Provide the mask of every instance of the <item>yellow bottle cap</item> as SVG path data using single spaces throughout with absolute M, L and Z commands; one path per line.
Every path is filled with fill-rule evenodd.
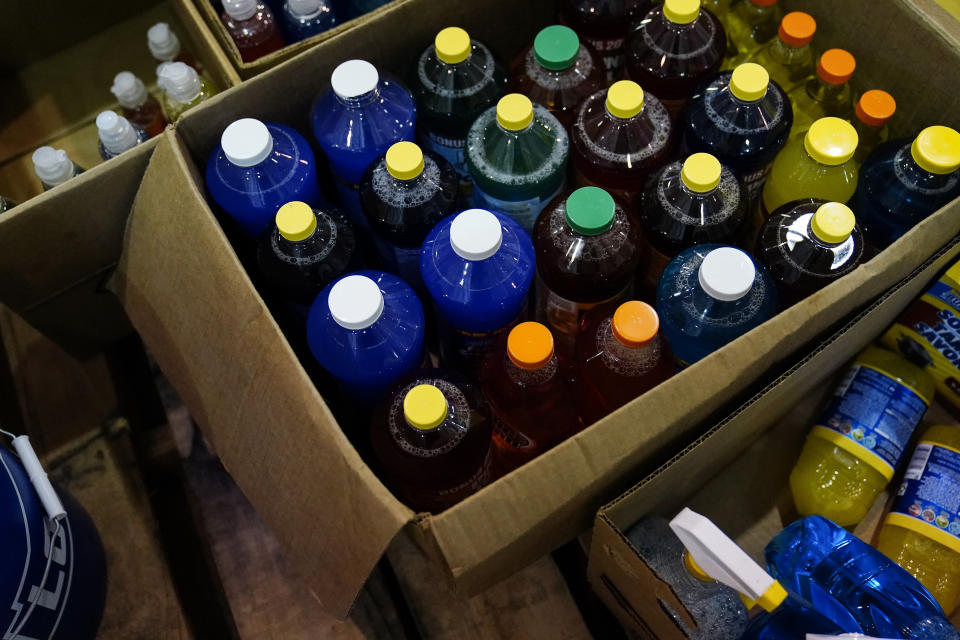
M 663 15 L 670 21 L 677 24 L 687 24 L 693 22 L 699 16 L 701 4 L 700 0 L 666 0 L 663 7 Z
M 834 117 L 824 117 L 814 122 L 804 137 L 804 146 L 808 154 L 819 163 L 829 166 L 839 166 L 852 158 L 858 145 L 858 134 L 852 125 L 847 121 Z
M 642 111 L 644 104 L 644 92 L 638 83 L 628 80 L 621 80 L 611 85 L 607 92 L 606 105 L 608 111 L 612 116 L 622 119 L 633 118 Z
M 769 75 L 766 69 L 757 63 L 744 63 L 736 67 L 732 73 L 729 86 L 732 94 L 741 101 L 752 102 L 761 99 L 766 93 L 769 83 Z
M 711 583 L 716 581 L 712 577 L 700 568 L 695 561 L 691 553 L 687 550 L 685 550 L 683 556 L 684 564 L 689 573 L 698 580 Z
M 831 244 L 839 244 L 846 241 L 852 233 L 856 223 L 856 219 L 851 209 L 842 203 L 830 202 L 820 206 L 815 213 L 811 221 L 811 228 L 815 236 L 824 242 Z
M 721 164 L 713 155 L 701 152 L 693 154 L 684 161 L 681 172 L 681 180 L 688 189 L 697 193 L 706 193 L 716 188 L 720 181 L 722 172 Z
M 443 62 L 449 64 L 456 64 L 462 62 L 468 58 L 471 50 L 471 42 L 469 34 L 463 29 L 458 27 L 448 27 L 441 30 L 437 35 L 435 39 L 435 50 L 437 58 Z
M 518 131 L 527 127 L 533 121 L 533 105 L 529 98 L 521 94 L 515 93 L 505 95 L 500 99 L 497 105 L 497 119 L 499 124 L 504 128 L 511 131 Z
M 779 582 L 775 581 L 763 594 L 756 602 L 767 612 L 771 612 L 778 608 L 788 596 L 787 592 Z
M 914 160 L 925 171 L 936 174 L 950 174 L 960 166 L 960 133 L 949 127 L 937 125 L 928 127 L 921 131 L 911 146 L 911 153 Z
M 394 144 L 387 150 L 385 157 L 386 167 L 391 176 L 399 180 L 410 180 L 420 175 L 424 169 L 424 159 L 422 151 L 417 144 L 407 141 L 402 141 Z
M 278 230 L 282 237 L 292 242 L 297 242 L 309 238 L 314 232 L 317 226 L 315 214 L 310 206 L 304 202 L 292 201 L 280 207 L 275 219 Z
M 508 357 L 517 367 L 528 370 L 540 369 L 548 363 L 554 354 L 554 341 L 552 333 L 545 325 L 537 322 L 523 322 L 512 329 L 508 335 L 507 346 Z
M 403 404 L 404 417 L 410 426 L 423 431 L 434 429 L 446 419 L 448 412 L 448 406 L 445 396 L 436 386 L 428 384 L 420 384 L 409 390 L 404 397 Z

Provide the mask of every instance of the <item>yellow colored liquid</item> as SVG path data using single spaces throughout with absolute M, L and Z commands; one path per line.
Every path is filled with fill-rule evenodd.
M 888 139 L 889 132 L 887 124 L 878 127 L 869 125 L 854 117 L 852 122 L 858 134 L 858 146 L 855 154 L 854 159 L 858 167 L 862 165 L 873 150 Z
M 792 89 L 788 95 L 794 110 L 794 121 L 792 131 L 797 132 L 805 131 L 818 119 L 829 116 L 841 118 L 850 121 L 854 116 L 854 106 L 853 93 L 849 83 L 838 85 L 831 85 L 814 76 Z
M 720 70 L 729 70 L 740 64 L 756 52 L 765 44 L 777 36 L 779 25 L 784 13 L 778 4 L 770 6 L 757 6 L 750 2 L 740 2 L 728 13 L 728 17 L 724 25 L 727 30 L 728 39 L 735 51 L 734 55 L 726 59 Z
M 766 69 L 770 77 L 786 92 L 793 90 L 808 78 L 815 72 L 815 58 L 810 45 L 795 47 L 786 44 L 778 37 L 762 47 L 753 55 L 748 58 L 746 62 L 753 62 L 761 65 Z
M 171 99 L 167 93 L 163 91 L 162 100 L 162 104 L 164 112 L 168 121 L 172 123 L 179 119 L 182 114 L 188 110 L 216 94 L 215 90 L 201 77 L 200 80 L 200 92 L 194 100 L 186 103 Z

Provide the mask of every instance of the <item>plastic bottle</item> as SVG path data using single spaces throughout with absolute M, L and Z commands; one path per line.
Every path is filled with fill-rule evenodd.
M 184 112 L 213 96 L 216 92 L 194 69 L 181 62 L 172 63 L 163 63 L 157 68 L 158 84 L 164 91 L 162 98 L 163 109 L 168 122 L 176 122 Z
M 220 19 L 236 46 L 243 62 L 253 62 L 261 57 L 279 50 L 285 46 L 285 42 L 272 11 L 264 3 L 257 0 L 222 0 L 223 10 Z
M 653 2 L 649 0 L 564 0 L 558 4 L 561 21 L 575 30 L 579 37 L 592 46 L 602 57 L 607 73 L 607 83 L 611 84 L 621 78 L 623 63 L 623 48 L 629 31 L 649 10 Z
M 920 367 L 891 352 L 869 346 L 857 358 L 838 386 L 832 398 L 811 431 L 790 477 L 790 486 L 798 512 L 802 515 L 821 515 L 842 526 L 855 525 L 863 519 L 879 494 L 892 479 L 906 446 L 934 396 L 934 382 Z
M 877 146 L 887 141 L 889 133 L 888 122 L 896 112 L 896 102 L 890 94 L 884 91 L 875 89 L 864 92 L 859 99 L 855 108 L 855 117 L 852 122 L 858 134 L 859 143 L 854 159 L 861 166 Z
M 509 75 L 508 91 L 521 94 L 550 111 L 568 131 L 572 127 L 578 107 L 582 100 L 604 88 L 606 84 L 606 70 L 599 55 L 589 44 L 581 43 L 574 30 L 562 25 L 552 25 L 541 30 L 530 45 L 520 51 L 512 62 Z
M 820 516 L 812 516 L 792 523 L 771 540 L 765 548 L 765 557 L 769 572 L 786 587 L 810 601 L 818 610 L 848 630 L 885 638 L 914 638 L 928 640 L 952 640 L 960 637 L 960 633 L 945 617 L 940 607 L 926 589 L 906 571 L 848 531 Z
M 755 255 L 769 272 L 777 286 L 783 307 L 789 306 L 815 293 L 833 281 L 849 273 L 859 265 L 863 257 L 865 242 L 853 212 L 844 204 L 816 199 L 802 199 L 782 206 L 771 214 L 761 231 Z
M 458 27 L 448 27 L 438 33 L 432 47 L 427 47 L 419 58 L 411 87 L 417 103 L 419 134 L 424 147 L 442 156 L 455 167 L 460 177 L 461 200 L 468 205 L 473 205 L 473 185 L 466 162 L 466 140 L 470 127 L 480 114 L 494 105 L 504 93 L 507 81 L 506 73 L 494 55 L 484 44 L 470 38 L 466 31 Z
M 206 180 L 207 188 L 215 202 L 234 219 L 249 236 L 256 238 L 272 223 L 279 208 L 290 201 L 302 201 L 312 205 L 320 205 L 321 195 L 316 173 L 316 163 L 313 152 L 305 138 L 289 127 L 276 123 L 265 123 L 249 117 L 232 122 L 223 132 L 220 145 L 212 152 L 206 166 Z
M 124 117 L 119 115 L 112 111 L 104 111 L 97 116 L 96 121 L 98 132 L 98 150 L 102 160 L 108 160 L 122 153 L 147 140 L 149 136 L 141 127 L 133 125 Z
M 656 97 L 646 93 L 633 81 L 619 81 L 587 98 L 580 105 L 570 135 L 572 152 L 571 157 L 576 186 L 598 186 L 617 196 L 631 209 L 651 173 L 662 165 L 673 152 L 676 141 L 672 122 L 667 111 Z
M 490 479 L 492 426 L 486 401 L 477 386 L 456 373 L 442 370 L 419 370 L 398 381 L 378 405 L 372 422 L 371 439 L 374 452 L 383 470 L 386 483 L 399 499 L 416 511 L 441 512 L 482 488 Z
M 565 186 L 569 141 L 568 135 L 557 119 L 543 107 L 518 94 L 509 94 L 500 99 L 497 106 L 489 109 L 479 116 L 469 131 L 467 142 L 467 164 L 475 186 L 475 200 L 479 207 L 506 213 L 515 219 L 529 234 L 538 215 Z
M 731 69 L 744 62 L 758 51 L 764 45 L 772 41 L 778 34 L 778 27 L 784 15 L 777 0 L 744 0 L 733 7 L 725 23 L 729 40 L 736 52 L 735 56 L 726 60 L 723 69 Z
M 626 76 L 660 99 L 674 118 L 678 117 L 687 100 L 704 80 L 718 73 L 726 47 L 726 36 L 723 26 L 707 9 L 701 9 L 699 0 L 667 0 L 663 5 L 654 7 L 640 23 L 639 27 L 629 36 L 626 47 L 625 60 Z
M 501 346 L 489 354 L 481 370 L 480 381 L 483 392 L 489 403 L 494 423 L 493 436 L 494 452 L 499 473 L 507 473 L 538 456 L 580 430 L 582 426 L 578 418 L 574 389 L 554 350 L 553 336 L 547 327 L 537 322 L 523 322 L 513 328 Z
M 765 69 L 757 64 L 745 63 L 730 72 L 721 73 L 692 97 L 684 115 L 684 146 L 691 152 L 706 152 L 715 156 L 721 164 L 733 170 L 741 180 L 745 191 L 744 199 L 748 207 L 752 207 L 759 197 L 775 158 L 787 143 L 793 120 L 793 111 L 784 91 L 776 82 L 771 82 Z
M 44 191 L 51 189 L 56 186 L 83 172 L 68 156 L 65 150 L 58 150 L 48 146 L 42 146 L 35 151 L 32 156 L 35 173 L 40 181 Z
M 331 29 L 339 23 L 331 3 L 327 0 L 284 0 L 281 18 L 281 25 L 285 39 L 288 43 L 295 43 Z
M 3 213 L 13 208 L 17 203 L 13 201 L 6 197 L 0 196 L 0 213 Z
M 826 51 L 820 56 L 815 75 L 790 91 L 789 96 L 794 108 L 794 127 L 797 132 L 804 130 L 817 120 L 828 116 L 847 119 L 854 108 L 853 91 L 849 83 L 856 66 L 855 58 L 846 50 L 835 48 Z
M 804 12 L 796 11 L 785 15 L 779 24 L 778 37 L 773 39 L 747 58 L 748 62 L 757 63 L 766 69 L 770 77 L 774 81 L 785 91 L 789 92 L 815 73 L 816 69 L 816 60 L 811 44 L 816 31 L 816 22 L 812 16 Z
M 150 138 L 162 133 L 167 123 L 159 102 L 151 95 L 147 91 L 143 82 L 132 73 L 128 71 L 122 71 L 115 76 L 111 91 L 117 99 L 127 120 L 144 130 Z
M 581 388 L 577 396 L 581 421 L 586 427 L 598 421 L 673 375 L 675 369 L 672 352 L 659 331 L 659 319 L 654 308 L 643 302 L 633 300 L 617 305 L 606 305 L 592 310 L 584 316 L 576 341 L 576 374 Z
M 435 304 L 440 318 L 440 357 L 444 365 L 476 379 L 486 354 L 523 314 L 535 267 L 534 248 L 528 235 L 514 220 L 503 214 L 473 208 L 447 218 L 428 234 L 421 251 L 420 268 L 424 284 Z
M 858 214 L 867 234 L 868 242 L 879 250 L 887 247 L 925 218 L 960 195 L 960 133 L 948 127 L 932 126 L 925 129 L 912 141 L 905 139 L 891 141 L 877 148 L 861 169 L 862 180 L 850 205 Z
M 641 210 L 642 214 L 645 264 L 642 268 L 643 288 L 646 292 L 655 292 L 660 276 L 670 260 L 683 250 L 702 243 L 732 244 L 746 221 L 746 205 L 743 192 L 735 175 L 712 155 L 705 153 L 695 153 L 682 162 L 678 161 L 667 165 L 649 181 L 643 195 Z
M 632 294 L 636 269 L 640 258 L 639 231 L 620 205 L 606 192 L 596 187 L 583 187 L 573 192 L 565 199 L 559 198 L 538 217 L 532 237 L 536 252 L 537 276 L 537 316 L 553 330 L 559 351 L 564 356 L 572 354 L 578 327 L 585 311 L 604 303 L 626 301 Z
M 453 212 L 458 193 L 458 176 L 453 166 L 439 155 L 422 151 L 415 143 L 403 141 L 393 144 L 383 156 L 374 161 L 363 175 L 360 184 L 360 199 L 370 227 L 375 235 L 376 245 L 385 269 L 399 276 L 416 289 L 422 289 L 419 263 L 421 246 L 428 233 L 439 222 Z
M 660 279 L 657 295 L 657 309 L 662 329 L 680 368 L 696 362 L 774 316 L 778 309 L 777 295 L 771 277 L 747 254 L 736 248 L 714 244 L 704 244 L 695 246 L 680 253 L 668 264 Z
M 377 398 L 396 380 L 419 366 L 424 361 L 424 312 L 416 293 L 405 283 L 395 276 L 378 271 L 362 270 L 343 277 L 324 288 L 311 307 L 307 321 L 307 332 L 309 347 L 317 361 L 338 380 L 351 397 L 358 401 L 369 401 Z
M 393 144 L 400 141 L 413 141 L 415 129 L 416 111 L 412 96 L 404 87 L 389 77 L 382 77 L 373 65 L 363 60 L 349 60 L 339 65 L 331 75 L 331 90 L 320 95 L 312 111 L 312 124 L 314 135 L 327 156 L 336 181 L 341 202 L 357 230 L 369 228 L 361 206 L 358 192 L 360 180 L 367 167 Z
M 151 26 L 147 32 L 148 48 L 155 59 L 159 62 L 182 62 L 195 69 L 201 69 L 195 59 L 186 49 L 182 48 L 179 38 L 166 22 L 160 22 Z
M 877 549 L 896 562 L 924 585 L 948 615 L 956 609 L 960 595 L 960 495 L 960 429 L 955 425 L 935 425 L 924 431 L 914 451 L 893 505 L 886 517 L 879 533 Z

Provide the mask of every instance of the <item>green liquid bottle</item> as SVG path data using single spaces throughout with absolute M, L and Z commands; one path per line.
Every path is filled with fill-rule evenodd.
M 756 53 L 749 57 L 747 61 L 759 64 L 767 70 L 771 80 L 776 81 L 784 91 L 790 92 L 815 72 L 815 56 L 810 45 L 816 31 L 816 23 L 812 16 L 803 12 L 791 12 L 784 17 L 780 24 L 778 36 L 762 47 Z
M 888 139 L 889 135 L 888 122 L 896 110 L 896 102 L 890 94 L 881 90 L 869 90 L 862 95 L 857 103 L 855 110 L 855 117 L 852 122 L 858 134 L 859 142 L 854 159 L 858 165 L 862 165 L 873 150 Z
M 743 63 L 764 45 L 776 37 L 783 12 L 777 0 L 746 0 L 737 4 L 730 10 L 725 25 L 730 44 L 735 52 L 724 60 L 721 70 L 730 70 Z
M 854 108 L 853 92 L 849 81 L 856 67 L 856 61 L 852 54 L 842 49 L 830 49 L 820 56 L 815 75 L 788 93 L 794 109 L 794 131 L 803 131 L 818 119 L 829 116 L 848 119 Z
M 158 84 L 163 90 L 162 104 L 165 115 L 168 122 L 175 122 L 186 111 L 217 93 L 194 69 L 182 62 L 163 63 L 157 68 Z

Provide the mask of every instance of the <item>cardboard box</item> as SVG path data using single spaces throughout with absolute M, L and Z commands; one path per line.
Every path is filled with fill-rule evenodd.
M 655 515 L 671 518 L 686 505 L 710 518 L 763 565 L 762 548 L 782 528 L 797 517 L 787 481 L 806 436 L 852 358 L 881 334 L 903 309 L 960 256 L 960 240 L 956 241 L 813 351 L 703 435 L 616 500 L 604 506 L 596 517 L 587 576 L 595 591 L 630 633 L 639 638 L 683 640 L 686 636 L 664 610 L 661 602 L 679 614 L 689 629 L 697 627 L 668 585 L 657 577 L 629 541 L 627 533 L 631 526 L 644 517 Z M 865 540 L 872 541 L 888 504 L 889 492 L 883 492 L 855 533 Z M 921 425 L 957 423 L 942 406 L 935 403 Z

